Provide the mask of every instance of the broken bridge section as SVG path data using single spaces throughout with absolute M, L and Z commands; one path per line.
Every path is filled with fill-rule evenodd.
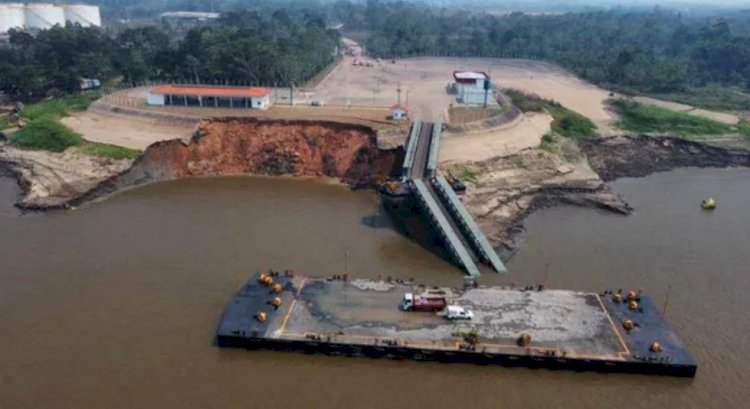
M 438 160 L 442 127 L 441 123 L 424 123 L 417 120 L 412 127 L 407 145 L 403 169 L 403 177 L 410 185 L 418 203 L 440 235 L 446 249 L 457 263 L 472 277 L 477 277 L 481 274 L 476 263 L 483 262 L 499 273 L 506 273 L 507 269 L 447 181 L 438 171 Z

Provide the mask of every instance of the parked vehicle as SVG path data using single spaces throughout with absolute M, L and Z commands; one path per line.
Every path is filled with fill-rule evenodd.
M 404 311 L 428 311 L 433 312 L 440 311 L 446 308 L 447 304 L 445 297 L 428 297 L 416 295 L 412 293 L 406 293 L 399 307 Z
M 463 307 L 457 306 L 448 306 L 446 313 L 446 318 L 450 320 L 473 320 L 473 312 Z

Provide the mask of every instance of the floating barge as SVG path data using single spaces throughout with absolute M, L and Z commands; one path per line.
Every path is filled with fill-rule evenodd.
M 664 320 L 649 297 L 639 295 L 632 306 L 626 294 L 616 295 L 559 290 L 515 289 L 500 287 L 474 287 L 463 290 L 445 288 L 429 290 L 444 294 L 449 303 L 469 309 L 475 314 L 471 321 L 450 321 L 435 313 L 402 311 L 398 307 L 405 293 L 422 293 L 428 289 L 407 284 L 357 279 L 324 279 L 281 274 L 268 278 L 257 275 L 240 288 L 228 304 L 218 328 L 216 340 L 218 346 L 254 349 L 266 349 L 337 355 L 501 365 L 505 366 L 694 377 L 698 368 L 695 361 Z

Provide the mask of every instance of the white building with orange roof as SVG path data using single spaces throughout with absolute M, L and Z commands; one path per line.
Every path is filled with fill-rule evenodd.
M 154 88 L 149 92 L 147 99 L 148 105 L 157 106 L 180 106 L 253 109 L 268 109 L 271 104 L 270 98 L 272 90 L 264 88 L 191 86 L 189 85 L 167 85 Z

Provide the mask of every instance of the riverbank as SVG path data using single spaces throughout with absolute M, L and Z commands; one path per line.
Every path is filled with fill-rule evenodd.
M 22 150 L 6 146 L 0 147 L 0 161 L 6 173 L 15 177 L 25 196 L 16 205 L 23 210 L 46 210 L 75 206 L 120 190 L 149 183 L 193 177 L 252 175 L 323 177 L 336 179 L 353 188 L 372 187 L 392 174 L 397 168 L 402 149 L 378 149 L 377 133 L 370 127 L 322 121 L 294 121 L 260 120 L 252 118 L 206 119 L 189 142 L 178 139 L 154 143 L 135 161 L 116 161 L 79 155 L 71 149 L 59 154 L 43 151 Z
M 507 255 L 518 250 L 520 233 L 524 231 L 523 220 L 537 210 L 563 204 L 581 207 L 602 209 L 619 214 L 628 215 L 634 209 L 609 186 L 608 182 L 624 177 L 641 177 L 682 167 L 722 168 L 743 166 L 750 167 L 750 152 L 742 150 L 729 150 L 673 137 L 637 136 L 619 136 L 615 137 L 590 139 L 580 142 L 581 157 L 571 164 L 558 156 L 537 148 L 524 150 L 514 155 L 475 162 L 447 166 L 443 169 L 464 180 L 468 185 L 465 201 L 467 207 L 492 243 Z
M 379 149 L 376 132 L 368 127 L 316 121 L 267 121 L 249 118 L 205 120 L 189 144 L 179 139 L 152 144 L 136 161 L 116 161 L 80 155 L 67 151 L 61 154 L 0 147 L 0 166 L 5 174 L 15 177 L 23 191 L 23 197 L 15 206 L 25 210 L 45 210 L 76 206 L 121 190 L 150 183 L 192 177 L 250 175 L 324 177 L 334 179 L 353 188 L 369 188 L 388 177 L 396 176 L 403 153 L 401 148 Z M 643 136 L 619 136 L 580 141 L 580 156 L 571 162 L 539 148 L 528 148 L 513 154 L 471 162 L 444 164 L 442 169 L 467 182 L 466 205 L 494 246 L 508 254 L 518 249 L 524 219 L 537 210 L 562 204 L 601 209 L 624 215 L 630 214 L 633 208 L 605 183 L 623 177 L 640 177 L 681 167 L 715 167 L 750 166 L 750 153 L 742 150 L 730 150 L 673 137 Z

